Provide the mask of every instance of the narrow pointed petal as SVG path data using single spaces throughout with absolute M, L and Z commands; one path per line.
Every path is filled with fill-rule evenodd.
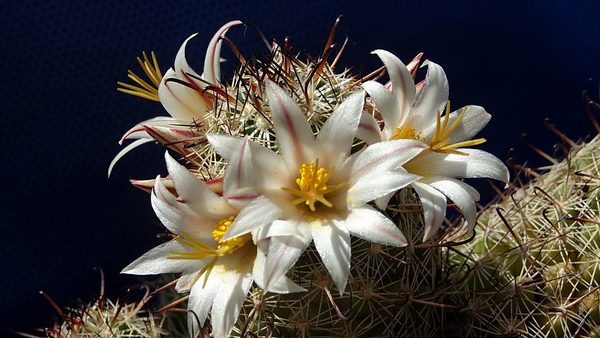
M 406 65 L 407 68 L 410 73 L 413 77 L 413 79 L 418 68 L 418 66 L 423 55 L 422 51 L 421 53 L 417 54 L 409 64 Z
M 176 55 L 174 63 L 174 71 L 178 76 L 182 74 L 188 74 L 197 78 L 201 76 L 195 72 L 189 65 L 186 59 L 185 52 L 186 54 L 186 49 L 188 42 L 199 33 L 194 33 L 187 38 L 182 44 L 179 49 Z
M 220 81 L 220 54 L 222 42 L 222 38 L 230 28 L 236 25 L 242 24 L 242 22 L 238 20 L 234 20 L 227 23 L 220 28 L 214 35 L 210 41 L 207 50 L 204 62 L 204 71 L 202 75 L 202 78 L 211 84 L 218 85 Z
M 111 162 L 108 169 L 108 177 L 110 177 L 112 171 L 116 163 L 124 156 L 129 152 L 132 150 L 145 143 L 151 142 L 154 140 L 148 136 L 148 138 L 141 138 L 133 142 L 124 148 L 116 155 L 115 156 Z
M 361 120 L 360 120 L 357 132 L 356 137 L 364 141 L 368 144 L 373 144 L 382 141 L 382 136 L 379 125 L 376 119 L 370 114 L 362 112 L 361 116 Z
M 416 92 L 413 78 L 406 66 L 396 56 L 389 52 L 384 50 L 376 50 L 371 53 L 377 54 L 384 64 L 385 65 L 392 84 L 392 93 L 396 98 L 400 110 L 395 113 L 398 114 L 400 122 L 405 119 L 415 98 Z
M 350 269 L 350 237 L 348 232 L 341 223 L 339 227 L 336 221 L 323 224 L 316 222 L 311 223 L 312 236 L 317 250 L 326 268 L 339 291 L 340 295 L 344 293 Z
M 170 252 L 179 252 L 190 251 L 188 247 L 174 240 L 171 240 L 156 247 L 150 250 L 123 269 L 121 273 L 125 274 L 142 275 L 152 275 L 166 273 L 178 273 L 196 270 L 201 270 L 212 258 L 201 260 L 191 260 L 171 259 L 167 258 L 174 255 Z
M 231 162 L 233 158 L 234 154 L 236 150 L 243 146 L 242 144 L 247 141 L 243 138 L 221 134 L 207 134 L 207 138 L 209 142 L 218 154 L 224 158 L 227 162 Z
M 394 130 L 398 125 L 402 116 L 399 103 L 397 97 L 393 95 L 391 91 L 381 84 L 374 81 L 366 81 L 362 86 L 373 100 L 378 110 L 382 117 L 384 123 L 384 127 L 382 133 L 384 139 L 389 140 L 393 134 Z M 409 107 L 405 109 L 411 108 Z
M 213 305 L 214 300 L 218 293 L 226 291 L 223 288 L 223 284 L 220 278 L 209 278 L 205 286 L 203 287 L 204 276 L 200 276 L 197 282 L 193 285 L 188 302 L 188 314 L 187 319 L 189 332 L 192 336 L 198 333 L 201 326 L 203 326 L 210 310 Z M 233 275 L 234 276 L 224 276 L 230 278 L 234 278 L 237 276 Z M 231 292 L 231 288 L 227 291 Z
M 270 225 L 274 220 L 278 219 L 281 213 L 280 207 L 264 196 L 260 196 L 256 198 L 241 211 L 223 236 L 222 241 L 224 241 L 248 233 L 253 230 L 265 226 Z
M 428 67 L 426 77 L 423 86 L 416 96 L 414 104 L 410 114 L 410 117 L 406 120 L 410 127 L 421 131 L 431 125 L 435 126 L 438 111 L 443 112 L 447 103 L 449 94 L 449 88 L 447 79 L 442 67 L 430 61 L 425 61 L 422 65 Z M 428 137 L 428 135 L 423 135 L 423 137 Z
M 211 324 L 214 338 L 228 338 L 237 319 L 247 294 L 252 284 L 253 279 L 251 273 L 241 273 L 236 276 L 223 276 L 228 279 L 220 288 L 214 299 L 211 312 Z
M 191 234 L 195 237 L 203 242 L 215 242 L 211 232 L 220 219 L 213 219 L 197 214 L 184 204 L 177 201 L 176 199 L 161 182 L 158 176 L 151 197 L 151 204 L 157 216 L 168 230 L 175 234 L 180 235 L 184 232 Z
M 438 230 L 441 226 L 445 217 L 446 205 L 446 198 L 443 194 L 427 184 L 422 184 L 418 182 L 414 182 L 412 186 L 417 193 L 423 207 L 424 227 L 424 236 L 423 241 L 429 240 Z
M 484 108 L 480 106 L 470 105 L 451 113 L 448 124 L 451 125 L 456 119 L 464 108 L 466 111 L 459 123 L 453 131 L 449 134 L 450 143 L 456 143 L 471 139 L 479 133 L 487 124 L 491 119 L 491 115 L 486 112 Z
M 162 116 L 158 116 L 141 122 L 136 125 L 126 132 L 119 141 L 119 144 L 122 145 L 124 140 L 130 139 L 134 139 L 147 138 L 148 134 L 144 126 L 152 126 L 156 125 L 163 126 L 167 126 L 173 123 L 174 119 L 171 117 Z
M 269 291 L 273 291 L 273 285 L 277 283 L 281 278 L 284 278 L 287 272 L 296 262 L 311 242 L 310 236 L 289 235 L 287 236 L 279 236 L 271 237 L 268 252 L 266 259 L 264 272 L 263 285 L 264 290 Z
M 381 142 L 371 145 L 359 152 L 352 155 L 348 160 L 344 167 L 352 168 L 350 172 L 350 184 L 354 185 L 365 176 L 369 176 L 376 171 L 386 171 L 394 169 L 402 165 L 412 159 L 424 150 L 429 147 L 425 144 L 416 140 L 406 140 L 396 140 Z
M 430 175 L 418 181 L 421 183 L 427 184 L 439 191 L 452 201 L 462 212 L 468 224 L 470 231 L 474 228 L 476 220 L 476 214 L 477 212 L 475 202 L 476 201 L 471 193 L 472 188 L 466 184 L 460 181 L 443 177 Z
M 408 243 L 405 237 L 394 223 L 382 213 L 373 209 L 367 205 L 363 207 L 352 210 L 345 223 L 346 227 L 350 234 L 366 240 L 372 242 L 400 247 L 406 246 Z
M 286 276 L 285 275 L 276 282 L 270 284 L 269 288 L 270 292 L 282 294 L 307 291 L 301 287 Z M 259 249 L 254 263 L 253 272 L 254 280 L 257 285 L 264 290 L 266 290 L 264 281 L 266 264 L 266 257 L 264 253 Z
M 260 195 L 256 190 L 256 184 L 254 178 L 254 173 L 256 172 L 253 168 L 253 162 L 250 147 L 250 143 L 246 137 L 233 153 L 229 162 L 224 180 L 224 194 L 229 200 L 231 204 L 237 208 L 242 209 L 255 198 Z
M 211 109 L 212 105 L 211 100 L 202 94 L 202 88 L 193 86 L 192 88 L 179 82 L 182 81 L 189 83 L 189 81 L 180 80 L 171 68 L 164 76 L 158 89 L 158 93 L 160 101 L 165 109 L 175 120 L 190 124 L 194 122 L 199 123 L 205 120 L 204 115 Z
M 399 168 L 393 171 L 375 170 L 362 177 L 358 182 L 348 189 L 347 198 L 348 205 L 352 207 L 356 207 L 378 199 L 388 195 L 385 205 L 393 193 L 401 189 L 418 180 L 422 176 L 408 173 L 403 168 Z
M 268 80 L 266 83 L 266 89 L 273 120 L 275 130 L 281 155 L 291 163 L 293 167 L 298 167 L 312 158 L 311 150 L 314 142 L 313 133 L 308 123 L 304 114 L 293 100 L 274 82 Z
M 319 150 L 315 155 L 325 167 L 331 167 L 336 165 L 349 155 L 353 141 L 356 135 L 361 116 L 364 103 L 364 90 L 351 95 L 343 101 L 327 120 L 319 132 L 316 138 L 316 144 L 319 144 Z
M 509 173 L 507 168 L 502 161 L 490 153 L 478 149 L 460 148 L 458 150 L 469 155 L 446 154 L 442 153 L 430 152 L 419 155 L 409 162 L 404 165 L 407 171 L 421 175 L 432 174 L 442 176 L 458 178 L 492 178 L 507 183 L 509 179 Z
M 177 192 L 179 196 L 180 203 L 184 203 L 195 212 L 200 215 L 217 219 L 223 219 L 233 215 L 237 214 L 238 210 L 228 204 L 226 199 L 216 194 L 203 182 L 199 179 L 186 168 L 178 163 L 170 156 L 168 152 L 164 153 L 168 171 L 174 183 Z

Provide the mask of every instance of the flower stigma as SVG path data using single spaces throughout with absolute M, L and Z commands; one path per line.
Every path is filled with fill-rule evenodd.
M 312 212 L 316 212 L 315 203 L 320 202 L 327 207 L 332 208 L 332 203 L 327 200 L 324 195 L 334 191 L 344 186 L 347 182 L 343 182 L 335 185 L 326 185 L 331 175 L 325 168 L 319 168 L 318 161 L 302 164 L 299 170 L 300 174 L 300 178 L 296 179 L 299 189 L 282 188 L 283 190 L 299 197 L 293 201 L 292 204 L 297 205 L 304 202 L 309 207 Z

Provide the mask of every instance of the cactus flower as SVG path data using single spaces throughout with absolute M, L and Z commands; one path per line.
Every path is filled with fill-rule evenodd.
M 139 123 L 126 132 L 118 143 L 122 144 L 125 139 L 136 139 L 116 155 L 109 166 L 109 175 L 117 161 L 131 150 L 142 144 L 155 140 L 148 132 L 149 129 L 162 127 L 164 129 L 171 130 L 171 134 L 175 135 L 179 132 L 184 133 L 190 133 L 189 126 L 202 124 L 206 113 L 212 109 L 212 99 L 205 94 L 203 90 L 210 86 L 220 87 L 220 54 L 222 41 L 221 39 L 232 26 L 242 24 L 238 19 L 227 23 L 220 28 L 211 39 L 205 56 L 203 73 L 199 75 L 188 65 L 185 55 L 186 44 L 198 33 L 193 34 L 184 41 L 175 58 L 174 67 L 169 69 L 162 78 L 158 88 L 158 98 L 167 112 L 172 116 L 168 117 L 160 116 Z
M 372 53 L 377 54 L 384 64 L 390 77 L 391 89 L 375 81 L 364 82 L 363 87 L 372 98 L 377 109 L 383 120 L 384 127 L 380 130 L 378 121 L 371 114 L 363 114 L 358 136 L 369 143 L 399 139 L 410 139 L 419 140 L 428 145 L 428 150 L 421 153 L 403 166 L 406 171 L 421 177 L 411 184 L 423 204 L 424 216 L 424 240 L 431 238 L 441 226 L 445 215 L 447 197 L 454 202 L 464 215 L 470 229 L 474 228 L 476 217 L 476 208 L 475 203 L 479 198 L 479 194 L 473 187 L 457 179 L 464 178 L 492 178 L 507 183 L 509 179 L 509 172 L 503 162 L 493 155 L 481 150 L 466 148 L 484 143 L 485 139 L 472 139 L 492 118 L 481 106 L 467 106 L 450 113 L 448 81 L 442 67 L 430 61 L 423 63 L 428 67 L 425 82 L 415 85 L 411 72 L 396 56 L 384 50 L 377 50 Z M 384 198 L 377 202 L 381 206 L 387 204 L 388 199 Z
M 262 280 L 265 258 L 258 245 L 254 242 L 250 233 L 223 241 L 222 236 L 238 214 L 238 209 L 230 205 L 225 197 L 220 196 L 214 192 L 202 181 L 166 154 L 167 167 L 178 195 L 176 198 L 164 185 L 160 179 L 156 179 L 152 196 L 152 205 L 157 215 L 166 228 L 173 233 L 173 239 L 152 249 L 123 269 L 122 273 L 139 275 L 173 273 L 182 273 L 176 285 L 176 291 L 181 292 L 191 291 L 188 306 L 188 325 L 191 332 L 199 332 L 199 325 L 204 323 L 210 310 L 213 335 L 217 338 L 228 337 L 239 314 L 240 310 L 254 280 L 260 286 L 264 284 Z M 300 287 L 284 276 L 275 283 L 271 283 L 269 290 L 279 293 L 302 291 Z
M 224 191 L 231 204 L 242 209 L 224 236 L 224 240 L 243 236 L 252 231 L 258 239 L 270 238 L 266 257 L 264 282 L 266 287 L 278 280 L 292 267 L 312 241 L 338 290 L 343 293 L 347 282 L 350 266 L 350 234 L 380 244 L 403 246 L 408 243 L 396 225 L 382 213 L 366 203 L 414 182 L 418 176 L 404 172 L 399 167 L 427 147 L 422 142 L 414 140 L 399 140 L 377 143 L 351 155 L 351 151 L 364 103 L 364 92 L 357 92 L 348 97 L 331 115 L 315 137 L 305 115 L 292 99 L 273 82 L 267 80 L 266 89 L 277 141 L 277 152 L 244 138 L 219 134 L 209 134 L 208 139 L 217 152 L 229 162 L 224 179 Z

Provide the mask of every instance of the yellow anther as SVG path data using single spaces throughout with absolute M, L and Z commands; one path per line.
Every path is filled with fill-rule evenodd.
M 327 183 L 330 177 L 330 173 L 326 169 L 318 167 L 318 160 L 303 164 L 302 165 L 299 170 L 300 174 L 300 178 L 296 179 L 299 189 L 281 188 L 286 191 L 299 197 L 291 203 L 295 205 L 299 204 L 303 202 L 308 205 L 311 211 L 316 211 L 315 204 L 317 201 L 328 207 L 334 206 L 326 199 L 324 195 L 340 188 L 348 182 L 343 182 L 332 186 L 328 186 Z
M 212 232 L 214 237 L 217 242 L 220 242 L 218 246 L 218 254 L 221 256 L 227 253 L 231 253 L 242 246 L 252 238 L 250 234 L 240 236 L 221 242 L 224 235 L 235 219 L 236 217 L 232 216 L 227 219 L 224 219 L 220 221 Z
M 414 128 L 412 128 L 405 126 L 403 126 L 399 128 L 395 128 L 394 133 L 391 138 L 392 140 L 403 139 L 410 139 L 418 140 L 422 139 L 420 137 L 421 133 L 420 131 L 417 135 Z

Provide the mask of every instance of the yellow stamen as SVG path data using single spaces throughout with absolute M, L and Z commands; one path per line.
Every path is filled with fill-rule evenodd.
M 170 256 L 166 259 L 196 259 L 200 260 L 209 257 L 218 255 L 217 251 L 213 249 L 208 246 L 203 244 L 185 232 L 183 232 L 181 236 L 174 236 L 175 240 L 194 249 L 194 251 L 172 251 L 170 252 L 176 256 Z
M 467 110 L 469 106 L 466 106 L 452 124 L 448 126 L 450 118 L 450 101 L 448 101 L 443 121 L 442 120 L 441 112 L 439 110 L 437 113 L 436 129 L 431 141 L 430 146 L 433 151 L 444 153 L 463 155 L 468 155 L 467 153 L 461 152 L 453 149 L 464 147 L 468 147 L 478 145 L 487 141 L 483 138 L 469 140 L 451 144 L 449 137 L 452 132 L 459 124 Z
M 415 133 L 415 129 L 405 126 L 401 126 L 403 127 L 397 128 L 395 129 L 394 133 L 391 138 L 392 140 L 403 139 L 409 139 L 420 140 L 421 138 L 420 139 L 421 132 L 418 134 Z
M 227 219 L 221 220 L 215 228 L 212 233 L 216 241 L 220 243 L 217 251 L 221 257 L 226 253 L 231 253 L 242 246 L 251 239 L 251 234 L 247 234 L 240 236 L 221 242 L 221 240 L 226 232 L 233 222 L 236 217 L 232 216 Z
M 158 95 L 158 88 L 162 79 L 162 75 L 154 52 L 151 52 L 152 62 L 150 61 L 145 52 L 143 52 L 143 56 L 144 60 L 138 57 L 137 59 L 145 74 L 152 83 L 150 84 L 130 70 L 128 72 L 128 77 L 134 81 L 138 86 L 121 82 L 117 82 L 117 84 L 125 88 L 116 88 L 120 91 L 132 95 L 155 101 L 160 101 Z
M 318 161 L 312 161 L 310 164 L 306 163 L 302 165 L 299 171 L 301 177 L 295 180 L 300 189 L 296 189 L 282 188 L 283 190 L 299 197 L 291 203 L 295 205 L 299 204 L 303 202 L 308 205 L 311 211 L 316 211 L 315 204 L 316 202 L 320 202 L 324 205 L 331 208 L 333 204 L 327 200 L 324 195 L 340 188 L 348 182 L 343 182 L 329 187 L 326 182 L 330 179 L 330 174 L 326 169 L 318 167 Z

